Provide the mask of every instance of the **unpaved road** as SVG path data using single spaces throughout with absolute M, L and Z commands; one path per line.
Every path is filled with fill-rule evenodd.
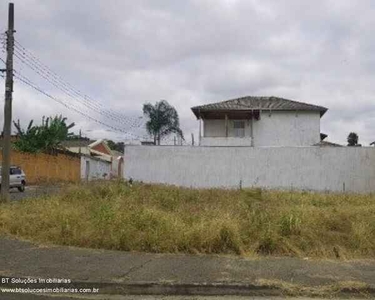
M 59 192 L 61 188 L 60 186 L 49 185 L 47 186 L 27 186 L 25 192 L 20 192 L 16 189 L 11 189 L 10 192 L 10 198 L 12 201 L 16 201 L 29 198 L 54 194 Z

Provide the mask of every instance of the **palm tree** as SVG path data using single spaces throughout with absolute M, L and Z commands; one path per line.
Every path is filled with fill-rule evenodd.
M 154 140 L 154 144 L 160 145 L 160 139 L 172 133 L 175 133 L 183 139 L 184 139 L 182 130 L 180 129 L 178 113 L 174 107 L 170 105 L 166 100 L 162 100 L 154 105 L 147 103 L 143 105 L 143 114 L 149 118 L 146 124 L 146 128 L 149 134 L 153 136 Z

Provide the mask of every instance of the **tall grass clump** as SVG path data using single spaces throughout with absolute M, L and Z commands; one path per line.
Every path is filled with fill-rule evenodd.
M 258 189 L 228 190 L 220 189 L 190 189 L 171 186 L 140 184 L 128 185 L 122 182 L 96 182 L 88 184 L 72 185 L 59 194 L 0 205 L 0 233 L 41 242 L 96 248 L 124 250 L 129 251 L 233 254 L 250 255 L 274 255 L 303 256 L 330 258 L 366 258 L 375 256 L 375 196 L 369 195 L 265 191 Z

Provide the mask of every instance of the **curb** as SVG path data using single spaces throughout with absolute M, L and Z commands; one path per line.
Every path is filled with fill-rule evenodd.
M 264 286 L 260 286 L 249 284 L 203 284 L 199 283 L 195 284 L 183 284 L 161 283 L 132 283 L 128 284 L 100 284 L 100 294 L 134 295 L 189 295 L 212 296 L 228 295 L 245 296 L 274 296 L 281 295 L 281 290 L 274 287 Z

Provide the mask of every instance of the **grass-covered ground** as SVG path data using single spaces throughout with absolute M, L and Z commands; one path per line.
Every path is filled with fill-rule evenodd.
M 0 233 L 41 242 L 97 248 L 154 252 L 213 253 L 230 253 L 248 255 L 285 255 L 305 257 L 342 258 L 373 258 L 375 254 L 375 196 L 365 195 L 324 194 L 301 192 L 282 192 L 253 190 L 189 189 L 166 186 L 136 184 L 131 187 L 121 182 L 100 182 L 87 185 L 72 185 L 58 195 L 0 205 Z

